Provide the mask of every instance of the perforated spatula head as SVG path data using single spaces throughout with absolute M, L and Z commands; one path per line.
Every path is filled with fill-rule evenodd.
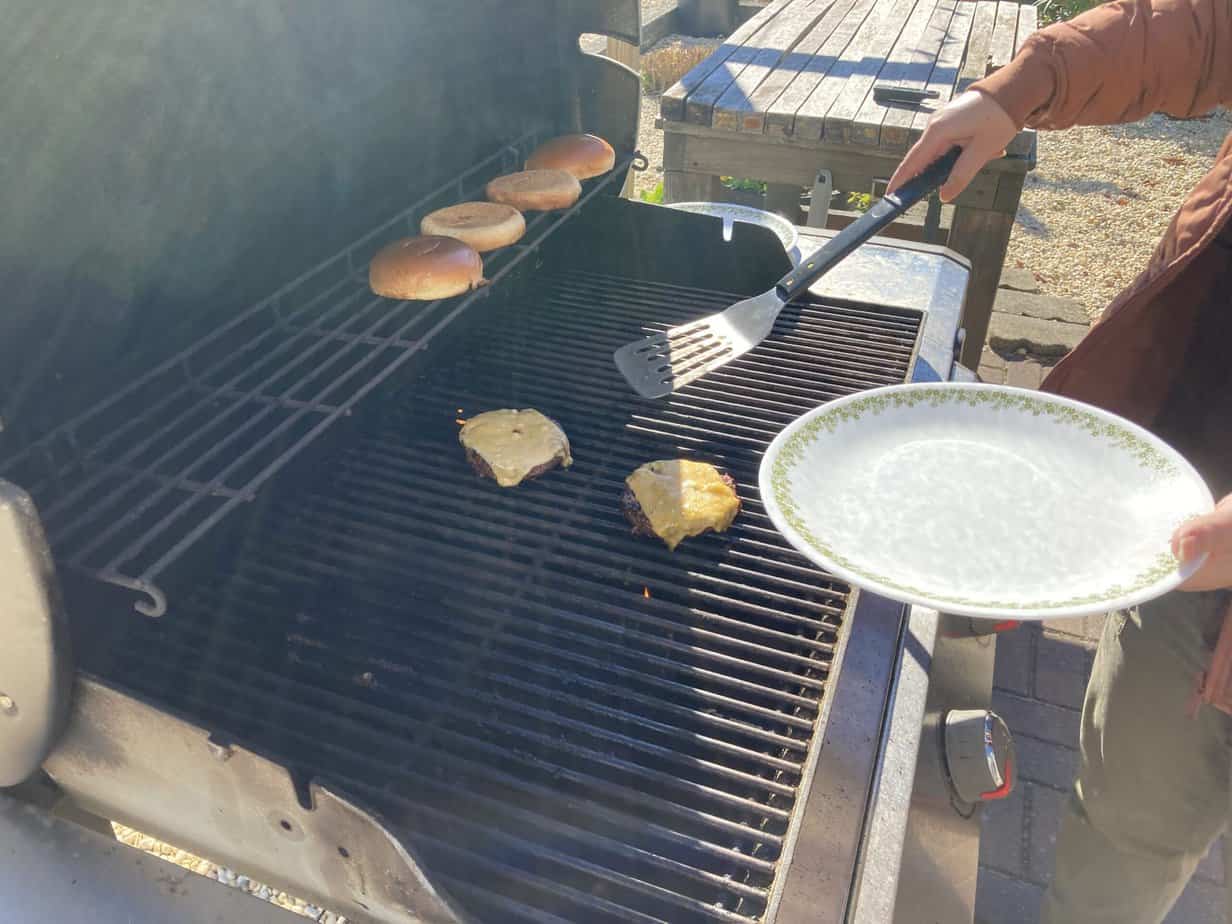
M 645 398 L 659 398 L 667 395 L 750 350 L 768 336 L 779 313 L 786 303 L 774 289 L 757 296 L 741 301 L 723 311 L 628 344 L 615 352 L 614 357 L 617 366 L 637 393 Z
M 771 333 L 775 321 L 784 306 L 808 290 L 813 283 L 863 243 L 946 181 L 962 150 L 956 146 L 891 195 L 886 196 L 873 205 L 866 214 L 833 237 L 823 247 L 781 279 L 774 288 L 758 296 L 743 300 L 720 312 L 625 345 L 613 354 L 617 366 L 636 392 L 647 399 L 666 396 L 751 350 Z

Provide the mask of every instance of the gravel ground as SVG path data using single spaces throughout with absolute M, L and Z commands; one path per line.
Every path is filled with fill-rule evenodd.
M 1192 186 L 1208 171 L 1226 135 L 1232 128 L 1232 116 L 1224 110 L 1209 119 L 1178 122 L 1156 114 L 1134 125 L 1084 128 L 1039 133 L 1038 168 L 1028 175 L 1006 261 L 1033 272 L 1045 292 L 1079 300 L 1092 318 L 1098 317 L 1108 302 L 1142 270 L 1169 221 Z
M 639 116 L 638 149 L 648 158 L 649 168 L 635 178 L 635 195 L 652 191 L 663 180 L 663 132 L 654 126 L 660 110 L 660 93 L 643 91 Z M 695 47 L 712 50 L 721 44 L 721 39 L 699 38 L 675 35 L 666 37 L 642 53 L 644 60 L 678 46 Z

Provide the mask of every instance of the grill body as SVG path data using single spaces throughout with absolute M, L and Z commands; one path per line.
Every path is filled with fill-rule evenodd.
M 824 401 L 867 387 L 949 376 L 967 271 L 937 250 L 879 245 L 862 253 L 781 318 L 766 344 L 661 403 L 638 400 L 610 362 L 614 347 L 761 292 L 788 268 L 772 233 L 740 224 L 725 244 L 717 221 L 614 198 L 631 162 L 637 76 L 577 50 L 576 35 L 587 30 L 637 39 L 633 3 L 532 2 L 514 23 L 501 4 L 384 4 L 371 0 L 358 27 L 322 8 L 316 19 L 285 4 L 219 15 L 226 33 L 286 32 L 288 47 L 266 63 L 272 94 L 251 94 L 258 58 L 231 68 L 220 49 L 248 46 L 215 33 L 193 41 L 192 9 L 168 2 L 147 19 L 82 18 L 99 56 L 141 32 L 157 53 L 118 78 L 99 61 L 91 99 L 116 121 L 85 140 L 53 120 L 64 164 L 85 143 L 108 189 L 135 168 L 107 157 L 156 98 L 174 144 L 139 151 L 148 198 L 166 203 L 166 214 L 135 238 L 106 231 L 140 224 L 140 202 L 85 199 L 71 230 L 63 226 L 84 174 L 31 188 L 47 207 L 41 221 L 15 198 L 26 235 L 3 270 L 17 296 L 4 343 L 18 346 L 0 374 L 4 476 L 34 496 L 16 507 L 35 566 L 23 568 L 46 611 L 0 611 L 6 633 L 35 618 L 60 627 L 39 650 L 59 690 L 75 684 L 68 718 L 47 723 L 45 772 L 82 807 L 165 838 L 361 920 L 668 921 L 843 920 L 853 890 L 903 647 L 904 609 L 850 592 L 790 549 L 765 518 L 755 483 L 761 452 L 786 422 Z M 423 305 L 372 299 L 365 286 L 365 260 L 385 241 L 414 231 L 423 211 L 475 195 L 488 177 L 517 168 L 538 139 L 581 127 L 606 135 L 621 152 L 617 173 L 589 183 L 577 208 L 535 218 L 523 243 L 485 260 L 492 286 L 473 296 Z M 729 533 L 688 541 L 676 552 L 630 534 L 618 508 L 624 477 L 644 461 L 683 456 L 717 463 L 735 477 L 745 509 Z M 474 476 L 457 445 L 458 420 L 495 407 L 535 407 L 560 421 L 573 442 L 575 466 L 507 492 Z M 19 112 L 44 112 L 40 94 L 65 84 L 52 56 Z M 245 142 L 220 151 L 206 144 L 229 114 Z M 314 52 L 339 46 L 371 52 L 317 66 Z M 57 574 L 39 557 L 41 513 Z M 31 63 L 18 29 L 8 60 Z M 277 109 L 289 120 L 265 136 L 262 120 Z M 12 677 L 15 646 L 0 652 L 0 675 Z M 188 62 L 177 79 L 163 79 L 164 59 Z M 334 110 L 302 108 L 333 93 Z M 32 128 L 6 136 L 40 144 Z M 56 285 L 24 277 L 23 262 Z M 61 238 L 55 261 L 37 256 Z

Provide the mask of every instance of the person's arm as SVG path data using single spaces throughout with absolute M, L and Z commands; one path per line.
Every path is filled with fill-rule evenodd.
M 1232 0 L 1122 0 L 1100 6 L 1064 23 L 1055 24 L 1030 37 L 1008 65 L 983 80 L 935 114 L 920 140 L 909 152 L 891 180 L 891 191 L 957 143 L 965 150 L 942 192 L 942 199 L 953 199 L 988 161 L 1001 155 L 1005 146 L 1023 126 L 1054 129 L 1083 124 L 1108 124 L 1135 120 L 1157 110 L 1178 116 L 1198 115 L 1232 99 Z
M 1185 523 L 1176 530 L 1172 539 L 1172 552 L 1179 560 L 1185 562 L 1207 555 L 1207 561 L 1181 588 L 1185 591 L 1200 591 L 1232 588 L 1232 494 L 1220 500 L 1213 512 Z

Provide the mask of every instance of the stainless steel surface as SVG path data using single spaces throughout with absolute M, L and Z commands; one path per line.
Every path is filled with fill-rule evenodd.
M 614 358 L 617 367 L 636 392 L 644 398 L 662 398 L 687 386 L 708 373 L 749 352 L 770 334 L 786 302 L 772 289 L 761 295 L 740 301 L 717 314 L 682 325 L 626 345 L 615 351 Z
M 847 920 L 853 895 L 855 860 L 860 854 L 867 812 L 883 744 L 882 723 L 886 720 L 902 638 L 904 608 L 900 603 L 860 592 L 837 686 L 826 721 L 825 738 L 813 772 L 806 777 L 802 795 L 805 804 L 796 821 L 797 832 L 783 866 L 766 919 L 781 924 L 838 924 Z
M 34 773 L 50 751 L 62 729 L 67 713 L 73 670 L 67 621 L 56 594 L 53 563 L 33 503 L 27 493 L 0 479 L 0 787 L 16 786 Z
M 128 847 L 112 838 L 86 829 L 0 792 L 0 924 L 33 924 L 37 922 L 89 922 L 93 924 L 133 924 L 137 922 L 174 922 L 178 924 L 303 924 L 305 918 L 242 892 Z
M 899 870 L 902 865 L 908 820 L 916 783 L 916 768 L 923 741 L 921 734 L 928 695 L 939 617 L 934 610 L 910 606 L 906 616 L 882 738 L 877 771 L 867 817 L 859 867 L 855 877 L 854 894 L 847 920 L 851 924 L 885 924 L 892 920 L 898 898 Z M 917 902 L 915 895 L 905 895 L 904 902 Z M 940 918 L 936 924 L 958 924 Z
M 944 717 L 950 710 L 986 707 L 990 701 L 995 653 L 995 636 L 948 635 L 944 623 L 954 617 L 943 616 L 929 671 L 930 685 L 914 777 L 913 792 L 897 886 L 898 901 L 893 919 L 896 924 L 929 924 L 971 921 L 973 917 L 979 853 L 979 827 L 982 806 L 959 804 L 952 793 L 944 764 L 941 733 Z
M 417 921 L 450 923 L 464 918 L 422 871 L 413 849 L 390 833 L 379 820 L 325 782 L 301 783 L 286 769 L 238 745 L 211 738 L 210 732 L 83 676 L 77 683 L 69 726 L 44 768 L 78 806 L 242 871 L 246 875 L 356 919 L 405 924 Z

